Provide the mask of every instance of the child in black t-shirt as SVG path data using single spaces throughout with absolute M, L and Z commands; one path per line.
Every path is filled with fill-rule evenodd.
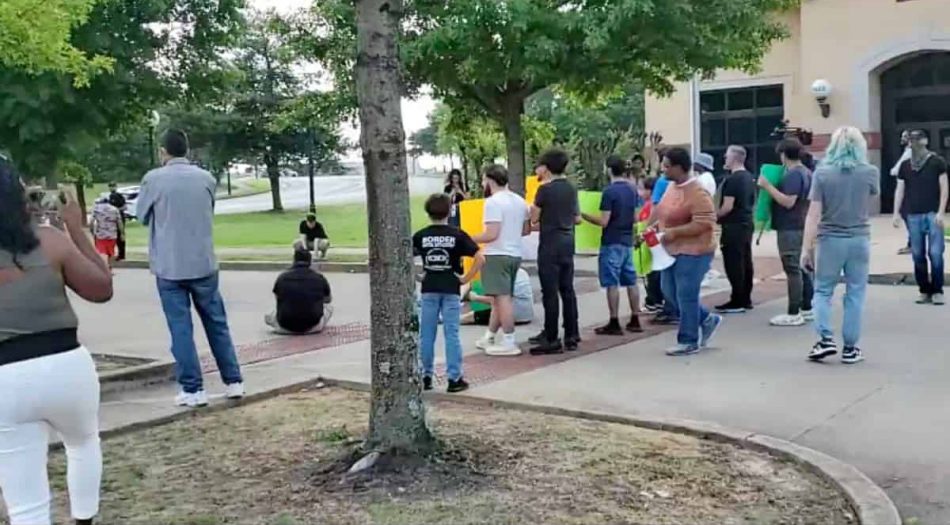
M 425 209 L 432 223 L 418 232 L 413 237 L 414 255 L 421 257 L 424 271 L 422 282 L 420 328 L 420 341 L 424 390 L 431 390 L 434 371 L 434 345 L 440 317 L 442 321 L 445 339 L 446 364 L 448 380 L 448 393 L 460 392 L 469 388 L 462 375 L 462 349 L 459 331 L 461 312 L 460 286 L 471 281 L 484 263 L 484 257 L 479 247 L 468 234 L 447 223 L 453 203 L 446 194 L 434 194 L 426 200 Z M 463 276 L 462 257 L 474 257 L 474 264 Z

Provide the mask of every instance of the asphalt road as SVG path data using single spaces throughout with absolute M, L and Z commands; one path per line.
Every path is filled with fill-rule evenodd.
M 365 178 L 361 176 L 337 176 L 333 177 L 319 177 L 315 179 L 315 201 L 318 206 L 323 205 L 365 202 L 366 198 Z M 232 214 L 272 210 L 272 198 L 270 192 L 257 195 L 220 201 L 216 205 L 216 214 Z M 301 209 L 309 207 L 309 186 L 307 177 L 281 179 L 281 192 L 282 202 L 285 209 Z M 410 192 L 414 195 L 426 194 L 442 190 L 443 180 L 437 177 L 410 177 Z

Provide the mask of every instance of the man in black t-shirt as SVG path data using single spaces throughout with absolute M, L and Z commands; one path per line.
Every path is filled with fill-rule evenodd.
M 728 302 L 715 308 L 721 313 L 742 313 L 752 308 L 751 296 L 753 287 L 754 270 L 752 252 L 752 244 L 754 229 L 753 212 L 756 196 L 755 188 L 756 184 L 752 174 L 745 169 L 746 152 L 745 147 L 734 145 L 729 147 L 725 155 L 725 168 L 728 173 L 721 183 L 721 199 L 718 209 L 718 223 L 722 226 L 721 248 L 725 270 L 731 286 L 731 296 Z
M 570 351 L 576 350 L 580 339 L 576 294 L 574 288 L 575 227 L 580 221 L 580 214 L 577 191 L 573 184 L 564 177 L 569 161 L 567 154 L 560 150 L 549 150 L 543 154 L 539 161 L 537 171 L 545 180 L 538 189 L 531 211 L 531 224 L 539 228 L 538 269 L 545 315 L 544 331 L 530 340 L 536 347 L 531 349 L 531 354 L 548 354 L 562 352 L 562 343 L 558 336 L 559 298 L 563 305 L 564 348 Z
M 298 242 L 307 250 L 312 252 L 317 250 L 320 259 L 325 259 L 330 245 L 328 236 L 322 224 L 316 220 L 316 215 L 311 213 L 306 216 L 305 220 L 300 223 L 299 230 L 300 238 Z
M 424 206 L 432 224 L 415 233 L 412 239 L 414 254 L 422 259 L 424 273 L 421 292 L 420 349 L 424 390 L 432 390 L 434 371 L 434 348 L 440 317 L 443 325 L 445 342 L 446 368 L 448 379 L 448 393 L 465 391 L 469 387 L 463 376 L 462 363 L 462 345 L 459 330 L 461 314 L 460 287 L 473 279 L 485 262 L 481 250 L 468 234 L 448 224 L 452 203 L 448 195 L 440 193 L 429 197 Z M 474 257 L 474 263 L 463 276 L 462 257 Z
M 330 286 L 326 278 L 311 268 L 312 257 L 309 251 L 297 249 L 294 254 L 294 262 L 292 267 L 284 272 L 277 278 L 273 290 L 277 304 L 276 312 L 265 316 L 265 323 L 278 333 L 290 335 L 297 335 L 318 333 L 323 331 L 332 315 L 332 296 Z
M 945 212 L 948 200 L 948 169 L 946 160 L 928 150 L 928 137 L 921 131 L 914 131 L 910 133 L 911 156 L 900 165 L 895 200 L 895 226 L 899 227 L 901 205 L 907 216 L 907 225 L 910 232 L 911 248 L 914 264 L 915 278 L 921 292 L 917 304 L 944 304 L 944 290 Z
M 811 275 L 801 267 L 801 259 L 804 236 L 805 219 L 808 208 L 808 196 L 811 184 L 811 171 L 801 162 L 804 147 L 799 140 L 794 138 L 785 138 L 778 144 L 777 150 L 785 167 L 785 174 L 777 186 L 772 185 L 765 177 L 758 177 L 758 184 L 764 191 L 768 191 L 773 200 L 771 225 L 776 232 L 780 256 L 787 279 L 788 299 L 788 313 L 770 319 L 770 325 L 784 327 L 801 326 L 813 319 L 812 305 L 813 291 L 813 280 Z

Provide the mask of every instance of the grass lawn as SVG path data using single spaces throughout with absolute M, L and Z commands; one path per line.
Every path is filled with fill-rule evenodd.
M 758 524 L 846 525 L 853 513 L 843 496 L 822 480 L 794 464 L 759 453 L 689 437 L 619 425 L 513 411 L 437 403 L 429 405 L 431 423 L 442 440 L 436 458 L 425 462 L 387 457 L 368 472 L 353 476 L 344 473 L 366 427 L 368 396 L 335 388 L 286 395 L 264 402 L 197 417 L 107 440 L 104 444 L 105 471 L 101 523 L 131 525 L 416 525 L 439 524 L 469 525 L 542 524 L 549 525 L 642 524 L 661 525 Z M 67 516 L 63 453 L 56 453 L 51 461 L 57 517 Z
M 280 247 L 288 246 L 299 236 L 298 232 L 299 224 L 306 214 L 305 209 L 281 213 L 267 212 L 216 216 L 214 229 L 215 245 L 220 248 Z M 324 226 L 334 246 L 341 247 L 367 247 L 367 214 L 365 204 L 347 204 L 345 205 L 321 206 L 318 210 L 318 219 Z M 425 225 L 427 221 L 423 208 L 425 197 L 416 197 L 411 200 L 411 211 L 413 231 Z M 147 246 L 147 230 L 136 223 L 128 223 L 128 242 L 130 246 Z

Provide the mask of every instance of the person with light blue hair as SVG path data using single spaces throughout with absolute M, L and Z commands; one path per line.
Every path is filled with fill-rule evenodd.
M 815 328 L 819 339 L 807 357 L 815 363 L 839 353 L 831 323 L 831 304 L 835 288 L 843 274 L 846 287 L 844 296 L 843 339 L 842 363 L 855 364 L 865 359 L 858 345 L 861 335 L 863 311 L 868 280 L 870 252 L 870 227 L 869 216 L 872 197 L 880 193 L 879 169 L 868 162 L 866 140 L 861 131 L 853 127 L 841 127 L 834 133 L 825 155 L 814 174 L 809 198 L 810 203 L 805 226 L 801 266 L 815 275 L 814 307 L 815 313 Z

